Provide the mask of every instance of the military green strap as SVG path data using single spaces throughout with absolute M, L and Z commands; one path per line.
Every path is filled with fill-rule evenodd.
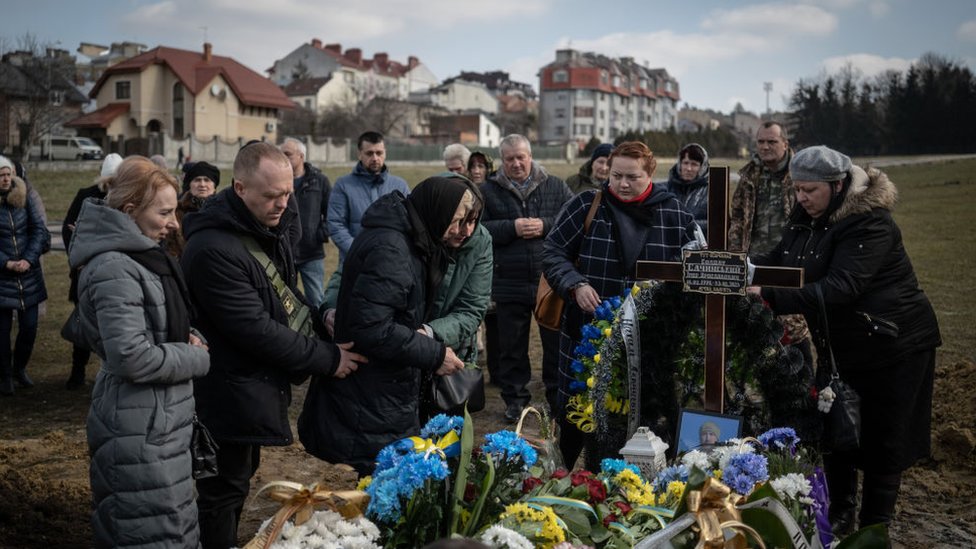
M 310 337 L 314 334 L 310 309 L 302 300 L 298 298 L 285 282 L 271 259 L 261 248 L 254 238 L 244 235 L 237 235 L 247 250 L 258 262 L 264 269 L 266 274 L 288 317 L 288 327 L 303 335 Z

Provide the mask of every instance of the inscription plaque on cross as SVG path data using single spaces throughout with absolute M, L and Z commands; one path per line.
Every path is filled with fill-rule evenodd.
M 727 231 L 729 204 L 729 167 L 710 167 L 708 198 L 708 250 L 683 252 L 683 262 L 638 261 L 636 268 L 637 280 L 649 279 L 684 283 L 684 290 L 705 294 L 705 382 L 704 405 L 706 410 L 722 413 L 724 406 L 725 332 L 725 319 L 726 297 L 730 295 L 744 295 L 747 282 L 746 265 L 746 253 L 727 251 Z M 796 268 L 756 266 L 751 285 L 796 288 L 803 286 L 803 269 Z

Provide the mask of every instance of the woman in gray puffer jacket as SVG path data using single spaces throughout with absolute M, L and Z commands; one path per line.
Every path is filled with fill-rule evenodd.
M 126 159 L 113 177 L 105 200 L 89 199 L 83 204 L 69 252 L 71 268 L 80 268 L 78 302 L 84 336 L 103 362 L 95 380 L 87 425 L 93 505 L 92 524 L 96 547 L 198 547 L 199 535 L 189 447 L 195 406 L 192 380 L 209 372 L 209 354 L 200 338 L 190 333 L 188 296 L 179 266 L 158 244 L 179 227 L 175 215 L 178 186 L 174 177 L 147 159 L 139 156 Z

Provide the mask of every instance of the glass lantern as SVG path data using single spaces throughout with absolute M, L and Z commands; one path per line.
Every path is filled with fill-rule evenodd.
M 640 470 L 645 479 L 654 479 L 660 471 L 666 467 L 665 451 L 670 447 L 646 426 L 640 426 L 629 441 L 620 449 L 620 453 L 626 461 L 637 466 Z

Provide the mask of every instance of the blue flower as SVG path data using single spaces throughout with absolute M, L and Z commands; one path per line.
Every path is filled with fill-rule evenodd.
M 787 427 L 775 428 L 771 429 L 757 437 L 760 442 L 768 448 L 776 450 L 786 450 L 792 453 L 795 449 L 800 440 L 794 429 Z
M 417 490 L 423 488 L 427 480 L 443 480 L 449 473 L 446 461 L 436 453 L 418 453 L 412 451 L 400 459 L 396 466 L 377 473 L 365 492 L 371 496 L 366 512 L 371 519 L 391 525 L 400 519 L 403 503 L 411 498 Z
M 377 464 L 374 475 L 397 466 L 404 456 L 414 452 L 413 442 L 408 439 L 401 439 L 386 446 L 377 454 Z
M 445 414 L 438 414 L 429 420 L 420 433 L 421 438 L 435 438 L 444 436 L 448 431 L 453 430 L 460 436 L 461 431 L 463 427 L 463 417 L 459 416 L 449 416 Z
M 688 468 L 684 465 L 673 465 L 662 470 L 653 481 L 653 488 L 655 493 L 662 494 L 666 492 L 668 484 L 675 481 L 687 482 L 689 473 Z
M 609 301 L 613 309 L 618 309 L 620 308 L 622 303 L 621 298 L 622 297 L 616 296 L 610 298 Z
M 609 301 L 604 301 L 601 305 L 597 307 L 594 313 L 595 318 L 599 320 L 604 320 L 611 321 L 614 317 L 614 311 Z
M 575 395 L 583 392 L 587 390 L 587 386 L 585 382 L 576 380 L 570 382 L 568 388 L 570 393 Z
M 755 485 L 768 479 L 768 461 L 765 456 L 757 454 L 737 454 L 730 458 L 722 475 L 723 482 L 736 492 L 745 495 L 751 493 Z
M 482 451 L 486 454 L 490 454 L 504 461 L 515 461 L 520 460 L 523 464 L 525 468 L 531 467 L 538 459 L 538 455 L 535 449 L 530 446 L 527 442 L 512 431 L 506 430 L 495 432 L 485 435 L 486 444 L 482 446 Z
M 574 355 L 579 357 L 592 358 L 597 352 L 596 348 L 589 340 L 585 340 L 577 345 L 574 351 Z
M 601 330 L 592 324 L 587 324 L 582 327 L 581 333 L 584 340 L 598 339 L 602 337 L 602 333 Z
M 601 462 L 601 471 L 608 476 L 611 477 L 615 476 L 625 469 L 629 470 L 638 475 L 640 475 L 640 470 L 636 465 L 630 464 L 622 459 L 605 458 Z

